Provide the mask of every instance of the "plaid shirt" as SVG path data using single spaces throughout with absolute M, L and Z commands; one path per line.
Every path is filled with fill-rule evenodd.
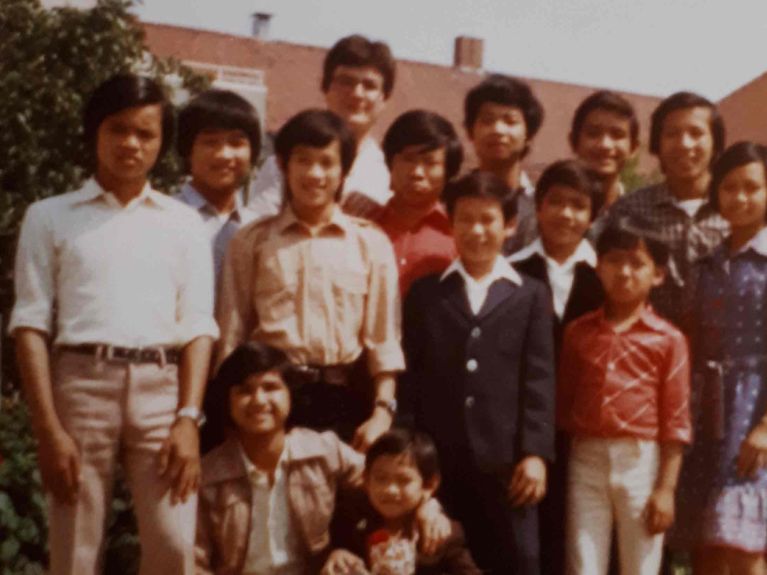
M 665 281 L 662 285 L 654 289 L 650 299 L 656 311 L 677 325 L 681 325 L 693 293 L 693 263 L 700 258 L 706 256 L 720 243 L 729 231 L 729 225 L 707 201 L 698 210 L 694 217 L 690 217 L 677 203 L 665 184 L 656 185 L 637 190 L 619 199 L 610 209 L 610 219 L 630 214 L 644 218 L 658 228 L 670 252 L 670 260 Z

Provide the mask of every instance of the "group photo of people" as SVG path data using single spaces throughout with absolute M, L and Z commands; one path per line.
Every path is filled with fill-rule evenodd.
M 90 175 L 82 186 L 38 201 L 27 209 L 20 228 L 13 275 L 15 299 L 8 329 L 37 447 L 40 477 L 47 496 L 50 575 L 102 574 L 105 533 L 118 466 L 132 497 L 141 551 L 139 575 L 412 575 L 416 574 L 665 575 L 680 556 L 694 575 L 767 575 L 767 147 L 752 141 L 730 141 L 717 104 L 689 90 L 662 97 L 644 134 L 633 103 L 617 91 L 595 90 L 579 103 L 562 138 L 572 151 L 532 177 L 523 167 L 547 112 L 529 82 L 506 74 L 482 74 L 463 97 L 462 126 L 429 109 L 405 109 L 376 138 L 374 129 L 395 87 L 397 64 L 387 43 L 355 34 L 341 38 L 324 54 L 320 89 L 325 106 L 297 110 L 271 137 L 252 103 L 234 91 L 211 87 L 174 106 L 161 84 L 141 73 L 119 73 L 100 84 L 84 103 L 81 123 Z M 657 164 L 659 182 L 628 192 L 621 178 L 643 142 Z M 187 177 L 179 190 L 155 189 L 149 180 L 158 162 L 174 154 Z

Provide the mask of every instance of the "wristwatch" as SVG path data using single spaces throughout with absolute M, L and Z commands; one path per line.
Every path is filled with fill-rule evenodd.
M 396 399 L 392 399 L 388 400 L 379 398 L 374 401 L 374 407 L 380 407 L 388 411 L 391 416 L 394 417 L 397 411 L 397 403 Z
M 206 421 L 206 417 L 202 411 L 198 408 L 194 406 L 186 406 L 179 409 L 176 413 L 176 420 L 183 418 L 187 418 L 192 419 L 200 428 Z

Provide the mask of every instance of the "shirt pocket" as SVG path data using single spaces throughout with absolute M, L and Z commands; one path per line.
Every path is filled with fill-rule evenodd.
M 365 302 L 368 295 L 368 287 L 367 274 L 360 270 L 347 268 L 334 268 L 330 269 L 331 277 L 331 285 L 334 308 L 341 313 L 340 319 L 349 325 L 359 323 L 364 315 Z
M 266 322 L 275 321 L 280 321 L 295 314 L 296 307 L 299 271 L 295 263 L 288 258 L 281 258 L 278 254 L 265 259 L 258 267 L 255 283 L 256 304 L 259 319 Z

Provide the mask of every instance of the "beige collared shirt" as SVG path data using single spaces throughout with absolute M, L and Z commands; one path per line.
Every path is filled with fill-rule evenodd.
M 404 360 L 400 344 L 400 307 L 397 270 L 393 250 L 388 238 L 375 224 L 346 215 L 336 205 L 329 223 L 314 231 L 299 221 L 288 205 L 277 217 L 245 226 L 231 241 L 224 266 L 217 316 L 222 335 L 218 358 L 219 364 L 238 344 L 251 339 L 272 345 L 285 351 L 294 363 L 328 365 L 352 363 L 367 349 L 371 375 L 404 370 Z
M 516 270 L 510 265 L 506 259 L 499 255 L 496 259 L 493 268 L 490 273 L 478 280 L 473 277 L 467 272 L 459 259 L 454 260 L 441 276 L 441 281 L 445 279 L 452 273 L 459 273 L 463 279 L 467 296 L 472 313 L 476 316 L 480 311 L 485 301 L 490 287 L 497 279 L 505 279 L 517 285 L 522 285 L 522 278 Z
M 201 257 L 211 249 L 198 215 L 186 206 L 146 185 L 140 195 L 124 206 L 110 193 L 102 189 L 92 178 L 79 190 L 37 202 L 28 209 L 21 230 L 15 268 L 16 301 L 9 328 L 29 327 L 51 334 L 57 344 L 100 343 L 131 347 L 165 345 L 183 345 L 201 335 L 216 337 L 218 332 L 213 316 L 213 274 L 211 257 Z

